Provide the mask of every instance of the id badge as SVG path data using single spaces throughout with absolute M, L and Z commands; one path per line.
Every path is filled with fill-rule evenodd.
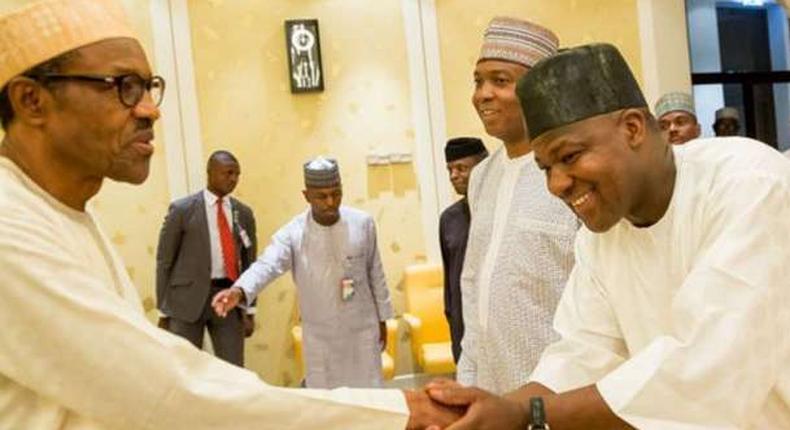
M 349 278 L 342 279 L 340 284 L 341 292 L 341 299 L 343 302 L 347 302 L 351 300 L 355 293 L 354 280 Z
M 243 228 L 239 227 L 239 234 L 242 240 L 243 246 L 248 249 L 252 246 L 252 241 L 251 241 L 249 236 L 246 231 Z

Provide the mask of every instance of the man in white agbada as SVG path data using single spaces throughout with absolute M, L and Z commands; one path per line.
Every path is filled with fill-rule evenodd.
M 223 315 L 241 301 L 250 304 L 264 288 L 277 278 L 290 270 L 297 288 L 303 329 L 306 384 L 308 388 L 361 387 L 376 387 L 381 385 L 381 353 L 386 341 L 385 320 L 394 316 L 377 246 L 375 227 L 372 217 L 362 211 L 341 205 L 342 187 L 338 166 L 334 160 L 318 157 L 304 165 L 305 189 L 302 193 L 311 207 L 294 218 L 273 236 L 271 244 L 231 287 L 218 293 L 213 300 L 217 313 Z
M 97 224 L 87 201 L 99 191 L 104 178 L 138 184 L 147 178 L 153 147 L 153 123 L 157 120 L 165 82 L 152 74 L 143 50 L 126 23 L 121 6 L 110 0 L 49 0 L 30 4 L 22 9 L 0 17 L 0 118 L 6 133 L 0 149 L 0 265 L 3 275 L 0 325 L 0 429 L 281 429 L 285 428 L 394 429 L 424 426 L 428 413 L 439 413 L 423 392 L 347 389 L 329 391 L 276 388 L 263 383 L 255 374 L 219 360 L 194 348 L 186 341 L 154 326 L 144 316 L 140 299 L 115 251 Z
M 548 189 L 572 208 L 585 224 L 576 240 L 576 264 L 557 310 L 555 326 L 562 339 L 547 348 L 531 377 L 532 383 L 502 399 L 473 388 L 434 389 L 431 394 L 447 404 L 474 405 L 463 420 L 487 423 L 474 428 L 524 429 L 529 419 L 530 397 L 543 397 L 548 424 L 553 428 L 614 429 L 790 429 L 790 270 L 787 242 L 790 232 L 790 161 L 763 143 L 739 137 L 695 140 L 679 147 L 665 142 L 623 57 L 613 45 L 589 45 L 569 50 L 538 64 L 519 84 L 518 91 L 533 140 L 537 162 L 546 173 Z
M 488 134 L 503 141 L 503 145 L 476 167 L 471 176 L 468 195 L 471 217 L 471 225 L 461 280 L 465 329 L 457 374 L 458 381 L 467 385 L 475 385 L 503 394 L 524 384 L 546 345 L 557 339 L 550 323 L 564 284 L 573 265 L 573 240 L 578 224 L 572 213 L 546 190 L 542 173 L 536 166 L 515 89 L 516 81 L 538 61 L 557 52 L 558 39 L 551 31 L 530 22 L 501 17 L 493 19 L 486 31 L 480 56 L 474 72 L 475 88 L 472 100 Z

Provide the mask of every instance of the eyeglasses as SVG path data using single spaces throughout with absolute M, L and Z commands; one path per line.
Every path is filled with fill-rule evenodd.
M 63 80 L 70 80 L 90 82 L 98 82 L 116 86 L 120 101 L 123 105 L 131 108 L 136 106 L 142 99 L 146 91 L 149 92 L 155 105 L 159 106 L 163 98 L 165 87 L 165 80 L 159 76 L 154 76 L 147 80 L 136 74 L 127 74 L 116 76 L 76 75 L 46 74 L 39 75 L 31 76 L 31 78 L 42 81 Z

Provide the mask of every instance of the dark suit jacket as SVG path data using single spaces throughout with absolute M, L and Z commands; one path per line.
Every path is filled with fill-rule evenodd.
M 461 289 L 460 280 L 465 256 L 467 241 L 470 225 L 470 212 L 467 199 L 463 198 L 447 208 L 441 213 L 439 230 L 440 236 L 440 247 L 442 256 L 444 272 L 444 294 L 445 314 L 450 328 L 453 354 L 455 362 L 458 362 L 461 352 L 461 342 L 464 332 Z
M 157 305 L 163 314 L 188 322 L 195 322 L 200 318 L 210 291 L 211 275 L 211 250 L 203 190 L 202 191 L 172 202 L 160 232 L 157 254 L 156 289 L 157 293 Z M 242 273 L 256 259 L 257 253 L 256 226 L 252 210 L 236 199 L 231 197 L 233 232 Z M 242 231 L 245 231 L 251 243 L 250 247 L 245 247 L 242 238 Z

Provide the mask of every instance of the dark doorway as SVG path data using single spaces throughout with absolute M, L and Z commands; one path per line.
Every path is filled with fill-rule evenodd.
M 717 10 L 721 62 L 723 74 L 748 74 L 756 72 L 770 72 L 772 68 L 767 17 L 766 10 L 719 6 Z M 743 82 L 743 84 L 724 84 L 725 104 L 736 108 L 741 112 L 743 134 L 747 135 L 777 147 L 773 86 L 765 83 L 760 84 Z

